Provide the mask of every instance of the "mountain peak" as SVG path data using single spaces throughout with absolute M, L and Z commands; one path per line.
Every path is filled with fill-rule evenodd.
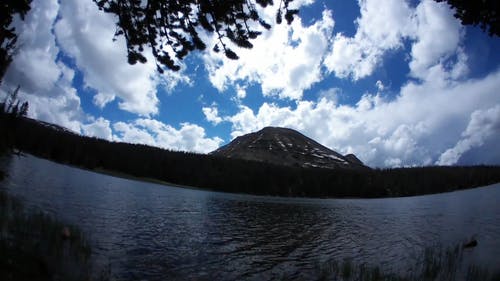
M 259 131 L 240 136 L 236 138 L 228 144 L 210 153 L 211 154 L 226 157 L 265 162 L 281 165 L 304 167 L 331 168 L 339 168 L 352 169 L 367 168 L 355 155 L 351 154 L 344 156 L 330 149 L 307 137 L 299 132 L 292 129 L 279 127 L 265 127 Z

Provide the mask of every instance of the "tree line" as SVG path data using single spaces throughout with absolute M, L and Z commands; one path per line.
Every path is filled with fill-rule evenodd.
M 38 121 L 21 116 L 16 116 L 0 113 L 1 144 L 41 157 L 97 171 L 113 171 L 136 177 L 154 179 L 178 185 L 183 185 L 218 191 L 267 195 L 317 197 L 362 197 L 366 198 L 417 195 L 444 192 L 487 185 L 500 182 L 500 166 L 442 167 L 428 167 L 358 170 L 291 167 L 217 156 L 167 150 L 145 145 L 114 142 L 92 137 L 82 136 L 55 125 Z

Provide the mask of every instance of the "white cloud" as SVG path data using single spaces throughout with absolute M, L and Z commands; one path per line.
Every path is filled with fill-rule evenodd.
M 215 125 L 220 124 L 218 123 L 222 122 L 222 118 L 218 116 L 218 111 L 217 107 L 213 106 L 211 107 L 203 107 L 202 110 L 207 120 L 208 121 Z
M 342 96 L 342 89 L 340 88 L 335 87 L 319 91 L 317 95 L 319 100 L 323 98 L 327 100 L 331 101 L 336 104 L 338 103 L 339 97 L 341 94 Z
M 59 50 L 56 44 L 55 38 L 51 32 L 52 24 L 56 18 L 59 5 L 56 0 L 33 1 L 31 10 L 27 15 L 24 22 L 19 19 L 15 20 L 14 25 L 19 36 L 17 45 L 18 49 L 8 70 L 5 77 L 5 81 L 7 85 L 13 86 L 21 85 L 22 89 L 27 92 L 45 96 L 51 96 L 51 91 L 61 74 L 61 68 L 55 61 Z
M 431 164 L 437 161 L 441 155 L 463 137 L 462 132 L 467 125 L 472 114 L 474 120 L 480 120 L 468 126 L 467 132 L 472 132 L 481 126 L 475 125 L 488 123 L 484 130 L 489 131 L 498 130 L 497 123 L 484 121 L 493 119 L 491 110 L 486 111 L 488 118 L 480 118 L 475 111 L 490 108 L 492 104 L 500 104 L 500 98 L 496 92 L 500 86 L 500 70 L 482 79 L 448 83 L 433 80 L 422 83 L 412 82 L 403 87 L 399 95 L 394 99 L 388 99 L 378 94 L 365 94 L 356 105 L 339 105 L 333 99 L 321 98 L 317 102 L 307 101 L 300 101 L 295 108 L 285 107 L 264 103 L 255 114 L 250 108 L 242 105 L 239 112 L 232 116 L 223 117 L 224 120 L 232 123 L 232 137 L 258 130 L 265 126 L 280 126 L 294 128 L 325 145 L 342 153 L 354 153 L 367 164 L 375 166 L 385 166 L 402 165 L 406 166 Z M 488 135 L 480 131 L 481 136 Z
M 110 121 L 105 119 L 101 117 L 97 118 L 97 119 L 90 123 L 82 125 L 82 131 L 84 135 L 92 137 L 95 137 L 108 140 L 113 140 L 112 131 L 110 124 Z
M 428 69 L 455 54 L 456 54 L 458 45 L 462 35 L 461 26 L 446 3 L 438 3 L 434 1 L 422 1 L 416 9 L 415 14 L 416 26 L 417 26 L 415 34 L 416 41 L 412 46 L 411 52 L 412 60 L 409 64 L 411 75 L 418 78 L 424 78 L 428 73 Z
M 153 136 L 147 131 L 143 129 L 137 127 L 133 124 L 122 122 L 121 121 L 113 124 L 113 128 L 115 132 L 117 132 L 115 139 L 124 142 L 151 145 L 151 146 L 155 145 L 155 140 Z
M 241 85 L 236 85 L 236 96 L 238 99 L 242 99 L 246 97 L 247 94 L 246 91 L 245 87 L 239 86 Z
M 32 99 L 45 100 L 50 105 L 51 98 L 60 99 L 63 93 L 59 89 L 71 87 L 72 78 L 62 72 L 68 72 L 67 67 L 58 60 L 58 56 L 62 51 L 66 55 L 75 59 L 76 65 L 84 74 L 84 86 L 97 90 L 94 100 L 95 104 L 102 107 L 116 98 L 120 99 L 119 107 L 123 110 L 142 115 L 158 114 L 158 105 L 159 101 L 156 95 L 156 88 L 160 85 L 168 90 L 173 88 L 180 82 L 190 83 L 189 78 L 181 73 L 167 72 L 163 75 L 157 74 L 151 55 L 147 64 L 139 64 L 132 66 L 127 63 L 125 43 L 123 38 L 119 37 L 116 42 L 111 41 L 115 30 L 115 21 L 111 15 L 98 11 L 97 6 L 91 1 L 80 1 L 72 0 L 59 2 L 55 0 L 40 0 L 32 3 L 32 8 L 24 21 L 16 20 L 14 24 L 19 35 L 18 50 L 11 65 L 8 70 L 4 80 L 7 89 L 20 85 L 25 93 L 33 95 Z M 67 77 L 63 80 L 70 81 L 65 84 L 60 82 L 63 75 Z M 62 99 L 71 99 L 72 93 Z M 54 103 L 60 103 L 57 99 Z M 50 121 L 56 120 L 50 117 Z
M 57 56 L 62 52 L 74 58 L 78 68 L 83 71 L 86 85 L 99 91 L 93 101 L 101 107 L 118 97 L 122 101 L 118 104 L 124 110 L 143 115 L 155 114 L 158 110 L 158 99 L 156 95 L 156 87 L 161 83 L 168 88 L 172 88 L 180 81 L 190 81 L 180 73 L 168 73 L 161 77 L 157 75 L 151 64 L 131 66 L 127 63 L 123 37 L 116 42 L 112 42 L 115 25 L 112 17 L 99 11 L 94 2 L 42 0 L 32 2 L 32 7 L 25 20 L 16 19 L 14 24 L 19 35 L 17 51 L 4 79 L 3 92 L 14 89 L 17 85 L 21 85 L 21 98 L 26 99 L 30 105 L 28 113 L 30 117 L 58 124 L 76 132 L 85 131 L 92 135 L 89 125 L 82 125 L 90 118 L 82 111 L 77 91 L 72 85 L 75 71 L 64 64 Z
M 394 0 L 359 0 L 361 16 L 356 21 L 358 27 L 354 37 L 347 37 L 340 33 L 336 34 L 329 53 L 324 60 L 324 64 L 328 71 L 333 73 L 340 78 L 350 78 L 357 80 L 371 75 L 383 62 L 384 55 L 389 51 L 403 48 L 406 39 L 412 42 L 411 52 L 410 75 L 416 78 L 426 79 L 432 67 L 444 65 L 446 61 L 456 55 L 458 61 L 466 61 L 467 57 L 457 47 L 463 34 L 461 25 L 446 4 L 428 0 L 424 0 L 415 8 L 410 7 L 406 1 Z M 465 64 L 460 64 L 452 74 L 454 79 L 463 76 L 467 71 Z
M 17 34 L 19 34 L 17 51 L 4 79 L 3 92 L 12 90 L 20 84 L 20 100 L 25 100 L 29 102 L 28 116 L 65 127 L 80 134 L 81 128 L 81 121 L 87 118 L 80 106 L 80 98 L 72 84 L 75 71 L 56 59 L 60 51 L 56 43 L 56 38 L 52 31 L 53 25 L 58 15 L 59 7 L 58 0 L 41 0 L 32 2 L 31 9 L 24 21 L 16 19 L 14 23 Z
M 334 21 L 330 11 L 324 10 L 322 18 L 309 27 L 304 27 L 300 20 L 294 22 L 292 26 L 278 25 L 255 41 L 255 47 L 251 50 L 238 50 L 241 57 L 238 61 L 225 60 L 222 54 L 207 53 L 204 57 L 212 84 L 222 92 L 229 84 L 241 89 L 240 83 L 260 83 L 265 96 L 273 95 L 283 98 L 301 99 L 303 90 L 308 89 L 323 78 L 322 67 L 326 69 L 326 74 L 333 73 L 338 77 L 357 80 L 371 75 L 376 68 L 382 64 L 384 56 L 388 51 L 404 48 L 405 41 L 411 42 L 410 65 L 410 75 L 424 80 L 432 79 L 434 75 L 448 75 L 447 78 L 458 79 L 467 73 L 467 56 L 459 46 L 460 40 L 463 36 L 462 28 L 458 21 L 453 17 L 453 13 L 446 4 L 428 0 L 424 0 L 414 9 L 406 1 L 394 0 L 359 0 L 361 16 L 356 20 L 357 30 L 354 37 L 347 37 L 340 33 L 329 39 L 334 27 Z M 378 84 L 379 90 L 383 90 L 383 84 Z M 454 71 L 448 71 L 451 65 Z
M 118 37 L 116 42 L 111 41 L 116 30 L 115 19 L 110 15 L 98 10 L 96 4 L 91 1 L 68 0 L 61 2 L 61 8 L 59 12 L 60 19 L 55 23 L 55 32 L 58 42 L 65 53 L 75 59 L 77 67 L 83 72 L 86 86 L 98 90 L 94 98 L 94 103 L 101 108 L 116 98 L 120 100 L 119 107 L 123 110 L 146 116 L 158 113 L 158 105 L 159 101 L 156 94 L 157 88 L 160 84 L 167 88 L 173 88 L 180 82 L 189 82 L 188 78 L 181 73 L 176 73 L 169 71 L 160 76 L 156 71 L 154 59 L 146 50 L 148 62 L 144 64 L 129 65 L 126 58 L 126 49 L 124 37 Z
M 280 25 L 274 24 L 271 30 L 262 32 L 264 33 L 253 41 L 254 46 L 251 50 L 237 49 L 240 60 L 227 60 L 223 54 L 218 54 L 208 51 L 203 57 L 208 70 L 211 83 L 220 91 L 225 90 L 230 85 L 242 90 L 241 83 L 257 83 L 261 85 L 262 91 L 265 96 L 277 96 L 281 98 L 300 99 L 304 90 L 308 89 L 315 83 L 322 79 L 321 70 L 321 63 L 328 46 L 328 39 L 334 27 L 331 11 L 325 10 L 320 19 L 310 26 L 304 26 L 300 18 L 296 18 L 292 24 L 288 25 L 284 23 Z M 266 9 L 264 16 L 269 23 L 274 23 L 275 9 Z M 239 96 L 244 96 L 239 90 Z M 308 3 L 298 3 L 302 5 Z
M 28 101 L 29 105 L 28 116 L 34 118 L 47 122 L 60 125 L 77 133 L 80 133 L 81 120 L 85 119 L 85 115 L 80 106 L 80 99 L 75 89 L 62 85 L 53 88 L 54 97 L 48 97 L 40 95 L 31 95 L 23 93 L 19 99 Z
M 378 80 L 377 79 L 376 86 L 379 92 L 380 91 L 384 91 L 386 88 L 386 87 L 383 83 L 382 81 Z
M 204 53 L 203 57 L 212 84 L 221 91 L 234 86 L 239 112 L 231 116 L 221 116 L 216 105 L 203 108 L 205 118 L 214 124 L 229 121 L 232 125 L 232 138 L 271 125 L 295 128 L 342 153 L 354 153 L 369 165 L 387 166 L 458 163 L 471 152 L 482 157 L 490 153 L 483 147 L 499 138 L 500 70 L 478 79 L 468 79 L 468 55 L 462 44 L 464 30 L 445 4 L 426 0 L 413 7 L 401 0 L 360 0 L 361 14 L 354 37 L 348 37 L 338 33 L 331 39 L 334 23 L 332 12 L 326 11 L 311 26 L 305 26 L 299 18 L 290 26 L 283 24 L 274 27 L 254 41 L 255 47 L 251 50 L 237 49 L 241 60 L 233 61 L 225 59 L 222 54 Z M 177 129 L 150 117 L 158 112 L 157 87 L 173 88 L 178 83 L 191 81 L 182 73 L 167 72 L 161 76 L 156 73 L 151 56 L 148 64 L 131 66 L 127 64 L 123 37 L 112 43 L 115 26 L 111 16 L 98 11 L 93 1 L 76 1 L 39 0 L 32 3 L 32 10 L 25 21 L 15 21 L 16 28 L 20 31 L 19 50 L 5 78 L 4 91 L 21 84 L 22 98 L 30 102 L 29 116 L 67 127 L 73 131 L 113 140 L 141 143 L 179 150 L 206 152 L 216 149 L 223 141 L 217 137 L 208 137 L 206 131 L 196 124 L 183 123 Z M 418 80 L 407 82 L 394 99 L 383 95 L 386 88 L 382 81 L 376 81 L 376 94 L 365 93 L 355 105 L 340 105 L 337 99 L 342 90 L 333 86 L 317 93 L 318 101 L 302 101 L 302 92 L 332 73 L 341 78 L 361 79 L 370 75 L 382 64 L 385 53 L 404 48 L 406 42 L 410 48 L 408 52 L 409 76 Z M 91 117 L 83 112 L 78 94 L 72 85 L 75 71 L 56 59 L 61 51 L 75 60 L 76 67 L 83 72 L 85 86 L 98 90 L 93 99 L 95 104 L 102 107 L 117 98 L 121 109 L 148 117 L 129 122 L 111 122 L 101 117 Z M 261 84 L 263 95 L 296 100 L 296 106 L 286 108 L 266 101 L 256 112 L 242 103 L 247 94 L 245 89 L 253 83 Z M 264 10 L 269 23 L 274 21 L 275 9 Z M 308 0 L 293 3 L 300 6 L 310 4 Z
M 354 105 L 339 105 L 335 94 L 332 99 L 320 92 L 318 102 L 298 101 L 296 108 L 280 107 L 275 104 L 264 103 L 255 113 L 248 107 L 240 104 L 240 111 L 236 115 L 223 117 L 224 121 L 232 122 L 232 137 L 257 130 L 268 125 L 292 127 L 343 153 L 354 152 L 369 164 L 377 166 L 424 165 L 436 162 L 446 150 L 448 156 L 453 153 L 456 157 L 476 146 L 470 144 L 470 138 L 461 134 L 473 112 L 481 112 L 500 101 L 494 89 L 500 86 L 500 71 L 478 80 L 467 79 L 468 70 L 465 50 L 460 46 L 463 35 L 463 29 L 445 4 L 424 0 L 414 9 L 404 1 L 388 0 L 382 1 L 360 0 L 361 15 L 357 22 L 358 30 L 352 39 L 338 33 L 333 39 L 330 52 L 323 61 L 327 70 L 342 78 L 350 77 L 355 80 L 371 75 L 381 63 L 386 52 L 404 47 L 405 39 L 412 44 L 409 59 L 410 76 L 420 80 L 406 83 L 394 99 L 387 99 L 382 95 L 386 88 L 380 80 L 376 84 L 379 94 L 366 94 Z M 482 137 L 488 133 L 479 133 Z M 494 130 L 488 127 L 487 132 Z
M 205 129 L 195 124 L 186 123 L 182 123 L 180 129 L 176 129 L 171 126 L 154 119 L 143 119 L 138 119 L 131 123 L 118 122 L 113 125 L 113 129 L 118 133 L 113 137 L 115 140 L 133 143 L 140 143 L 174 150 L 200 152 L 201 153 L 207 153 L 217 149 L 223 140 L 217 137 L 210 138 L 206 136 Z
M 455 146 L 445 151 L 439 158 L 436 164 L 441 165 L 452 165 L 457 163 L 462 155 L 473 148 L 482 146 L 486 140 L 487 140 L 496 134 L 497 140 L 500 133 L 500 105 L 497 105 L 486 110 L 477 110 L 472 113 L 466 129 L 462 134 L 463 138 L 458 141 Z
M 159 85 L 172 89 L 178 82 L 190 82 L 182 73 L 167 72 L 163 77 L 158 75 L 151 63 L 132 66 L 127 64 L 125 45 L 122 37 L 116 42 L 112 42 L 115 25 L 112 17 L 99 11 L 94 2 L 43 0 L 32 2 L 32 8 L 25 21 L 16 20 L 15 25 L 19 35 L 19 49 L 5 77 L 1 93 L 13 90 L 17 85 L 21 85 L 20 99 L 29 101 L 29 117 L 60 125 L 78 133 L 110 140 L 117 140 L 154 145 L 172 149 L 205 152 L 216 149 L 223 140 L 217 137 L 211 138 L 206 137 L 204 128 L 184 122 L 178 130 L 170 126 L 151 119 L 138 119 L 133 123 L 117 122 L 111 126 L 111 122 L 101 117 L 95 118 L 84 113 L 82 109 L 77 91 L 72 85 L 75 71 L 57 59 L 61 51 L 75 59 L 76 66 L 84 73 L 85 86 L 96 89 L 98 92 L 94 99 L 95 104 L 102 106 L 116 98 L 120 99 L 120 108 L 137 114 L 148 115 L 158 113 L 158 100 L 155 88 Z M 118 134 L 113 135 L 112 126 Z
M 80 134 L 80 120 L 85 119 L 85 115 L 81 108 L 80 99 L 76 90 L 71 85 L 74 75 L 74 71 L 61 63 L 57 63 L 48 59 L 42 59 L 39 62 L 41 68 L 47 67 L 47 73 L 38 75 L 37 72 L 30 73 L 32 70 L 27 65 L 19 64 L 20 60 L 14 60 L 14 64 L 8 70 L 4 84 L 2 86 L 2 95 L 13 90 L 20 84 L 19 100 L 28 101 L 29 105 L 28 116 L 34 118 L 44 121 L 60 125 Z M 49 36 L 45 36 L 38 33 L 33 33 L 30 41 L 37 41 L 42 45 L 51 41 L 53 38 Z M 40 51 L 37 47 L 25 45 L 19 49 L 18 55 L 22 57 L 29 52 L 30 48 L 36 51 Z M 34 13 L 26 21 L 28 25 L 33 25 L 32 18 L 40 18 L 39 12 L 46 15 L 42 10 L 34 9 Z M 46 74 L 50 72 L 57 75 Z M 26 35 L 22 38 L 28 38 Z
M 355 80 L 365 77 L 371 74 L 377 66 L 381 63 L 384 53 L 389 50 L 401 48 L 403 45 L 403 38 L 410 35 L 413 31 L 414 27 L 412 22 L 413 16 L 412 10 L 405 1 L 395 0 L 359 0 L 361 17 L 356 20 L 358 28 L 356 33 L 353 38 L 347 37 L 340 33 L 337 33 L 333 41 L 331 50 L 324 60 L 324 64 L 329 72 L 334 72 L 337 77 L 344 78 L 350 77 Z

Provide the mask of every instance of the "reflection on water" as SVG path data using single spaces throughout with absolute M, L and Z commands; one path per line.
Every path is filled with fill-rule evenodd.
M 498 270 L 500 263 L 500 206 L 496 203 L 500 196 L 500 185 L 438 195 L 388 199 L 311 199 L 268 197 L 218 193 L 170 187 L 106 176 L 57 164 L 30 156 L 3 161 L 9 176 L 0 186 L 16 196 L 24 198 L 28 206 L 39 208 L 71 223 L 79 225 L 92 238 L 97 264 L 111 264 L 113 274 L 118 280 L 143 279 L 148 280 L 171 279 L 236 279 L 307 278 L 323 262 L 332 258 L 352 257 L 353 261 L 400 269 L 412 262 L 418 250 L 440 242 L 446 245 L 475 236 L 480 245 L 466 254 L 479 263 Z

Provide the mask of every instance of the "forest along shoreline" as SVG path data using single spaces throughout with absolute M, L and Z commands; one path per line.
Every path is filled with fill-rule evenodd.
M 276 164 L 212 155 L 173 151 L 145 145 L 114 142 L 91 137 L 82 136 L 59 126 L 20 116 L 12 116 L 2 112 L 0 119 L 0 128 L 3 133 L 0 141 L 2 149 L 11 148 L 43 158 L 93 171 L 139 180 L 187 188 L 247 194 L 281 196 L 331 198 L 371 198 L 408 196 L 438 193 L 489 185 L 500 182 L 500 166 L 438 166 L 384 169 L 335 169 L 276 165 Z
M 8 254 L 0 258 L 0 276 L 6 275 L 8 280 L 30 280 L 34 279 L 47 280 L 113 280 L 112 276 L 124 276 L 130 268 L 121 269 L 110 264 L 99 265 L 94 262 L 99 256 L 85 234 L 93 234 L 100 238 L 100 231 L 85 232 L 76 225 L 67 224 L 32 208 L 27 212 L 21 201 L 9 195 L 9 190 L 1 189 L 0 194 L 1 228 L 7 226 L 0 233 L 0 247 Z M 465 276 L 465 280 L 498 280 L 500 273 L 496 267 L 470 259 L 476 246 L 486 240 L 476 240 L 476 236 L 463 236 L 467 240 L 458 239 L 445 244 L 441 242 L 415 250 L 415 263 L 410 263 L 402 268 L 394 268 L 374 264 L 348 258 L 333 257 L 320 261 L 311 269 L 304 268 L 306 276 L 321 280 L 455 280 Z M 30 163 L 35 160 L 43 164 L 28 165 L 40 175 L 46 175 L 40 167 L 47 165 L 65 167 L 58 164 L 26 155 L 26 158 L 16 160 Z M 25 169 L 22 165 L 17 164 L 7 170 L 15 173 L 16 168 Z M 19 179 L 31 173 L 25 171 L 20 175 L 12 175 Z M 135 191 L 136 185 L 132 184 L 124 192 Z M 100 193 L 101 188 L 84 191 Z M 48 171 L 56 171 L 56 175 L 63 170 L 49 168 Z M 100 186 L 101 179 L 95 181 L 95 186 Z M 87 172 L 80 170 L 81 175 L 89 176 Z M 73 202 L 79 202 L 79 196 L 76 196 Z M 190 278 L 191 272 L 181 278 Z M 54 184 L 54 189 L 62 186 L 59 184 Z M 143 202 L 148 202 L 150 197 L 146 197 Z M 148 264 L 140 270 L 147 270 Z M 69 177 L 74 180 L 81 177 Z M 164 212 L 158 212 L 163 218 Z M 173 205 L 167 204 L 169 210 Z M 475 190 L 480 193 L 486 190 Z M 51 194 L 47 198 L 55 198 Z M 64 169 L 74 169 L 68 166 Z M 142 209 L 138 203 L 138 210 Z M 215 273 L 208 270 L 208 274 Z M 363 211 L 360 216 L 365 216 Z M 24 190 L 29 192 L 30 188 Z M 240 276 L 244 276 L 242 271 Z

